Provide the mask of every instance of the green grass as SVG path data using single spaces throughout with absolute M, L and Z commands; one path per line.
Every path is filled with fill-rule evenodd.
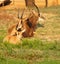
M 54 61 L 50 60 L 46 60 L 46 61 L 34 63 L 35 64 L 59 64 L 60 62 L 60 61 L 52 60 Z
M 13 20 L 12 19 L 12 18 L 8 17 L 10 19 L 6 20 L 8 19 L 6 18 L 1 19 L 0 17 L 0 25 L 1 23 L 0 28 L 0 64 L 60 64 L 60 6 L 58 6 L 54 7 L 43 8 L 40 10 L 44 13 L 42 14 L 46 13 L 45 17 L 48 18 L 45 23 L 44 26 L 45 27 L 40 27 L 40 22 L 39 25 L 37 27 L 36 32 L 34 36 L 35 37 L 29 38 L 23 38 L 22 40 L 22 44 L 16 45 L 11 44 L 7 42 L 4 42 L 3 44 L 3 40 L 6 35 L 7 31 L 6 31 L 10 25 L 14 23 L 15 22 L 16 22 L 17 21 L 13 18 Z M 15 11 L 10 10 L 9 12 L 9 10 L 5 11 L 9 14 L 11 14 L 18 13 Z M 0 13 L 1 15 L 1 11 L 0 9 Z M 6 22 L 6 23 L 4 22 L 5 20 Z M 12 21 L 14 21 L 14 22 L 10 22 Z M 2 12 L 3 14 L 3 11 Z

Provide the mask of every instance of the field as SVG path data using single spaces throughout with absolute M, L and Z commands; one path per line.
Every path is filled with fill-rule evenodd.
M 45 16 L 46 20 L 43 22 L 39 22 L 36 29 L 36 33 L 35 33 L 34 37 L 28 38 L 23 38 L 21 42 L 22 42 L 21 44 L 17 45 L 10 44 L 6 42 L 3 42 L 4 37 L 6 36 L 7 30 L 10 26 L 17 22 L 17 13 L 16 9 L 12 10 L 14 9 L 10 10 L 9 8 L 9 10 L 5 10 L 4 8 L 4 11 L 1 7 L 0 12 L 0 64 L 60 64 L 60 6 L 56 6 L 56 7 L 40 8 L 41 13 Z

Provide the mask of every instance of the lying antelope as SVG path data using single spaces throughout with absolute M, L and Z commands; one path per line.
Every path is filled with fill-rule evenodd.
M 25 30 L 27 30 L 23 33 L 23 37 L 32 37 L 34 34 L 35 29 L 38 22 L 39 20 L 40 22 L 41 18 L 40 12 L 38 7 L 33 3 L 37 10 L 37 13 L 35 10 L 31 10 L 31 11 L 28 17 L 26 17 L 28 18 L 23 21 L 22 20 L 22 24 Z
M 15 24 L 8 29 L 8 33 L 6 37 L 5 37 L 3 41 L 5 42 L 6 41 L 10 43 L 17 44 L 19 43 L 22 37 L 22 33 L 25 32 L 25 28 L 24 30 L 23 27 L 21 23 L 21 19 L 18 20 L 20 21 L 16 24 Z

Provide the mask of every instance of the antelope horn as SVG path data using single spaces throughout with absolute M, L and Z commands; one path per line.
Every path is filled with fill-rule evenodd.
M 32 1 L 33 4 L 36 8 L 38 12 L 38 16 L 40 16 L 40 11 L 36 4 L 33 2 Z
M 20 12 L 20 9 L 18 9 L 18 19 L 20 18 L 20 14 L 19 16 Z
M 18 9 L 18 19 L 22 19 L 23 17 L 23 16 L 25 9 L 23 9 L 23 11 L 21 15 L 21 18 L 19 14 L 20 14 L 20 9 Z
M 22 20 L 23 16 L 25 10 L 24 8 L 22 14 L 20 18 L 21 18 Z

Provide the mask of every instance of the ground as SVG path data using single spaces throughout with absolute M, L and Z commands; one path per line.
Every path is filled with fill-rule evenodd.
M 3 40 L 7 33 L 7 29 L 12 25 L 17 22 L 17 10 L 15 9 L 11 9 L 13 10 L 9 9 L 5 10 L 4 8 L 4 11 L 2 7 L 0 10 L 0 64 L 49 64 L 47 63 L 52 64 L 60 64 L 60 6 L 54 6 L 56 7 L 41 8 L 40 9 L 41 13 L 43 14 L 46 19 L 43 23 L 39 21 L 39 23 L 38 23 L 34 37 L 28 38 L 23 38 L 22 40 L 22 44 L 16 45 L 11 44 L 7 43 L 8 42 L 3 43 Z

